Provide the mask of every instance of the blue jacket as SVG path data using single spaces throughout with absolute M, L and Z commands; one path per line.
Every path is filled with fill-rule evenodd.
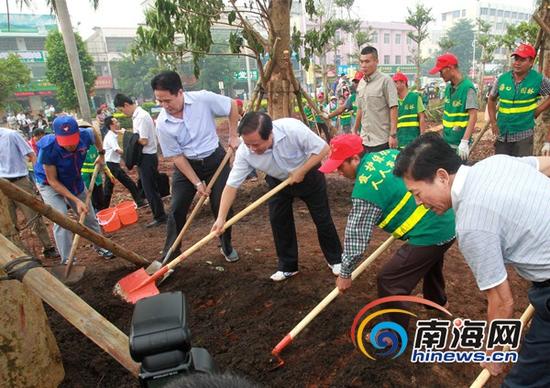
M 55 135 L 51 134 L 45 136 L 37 142 L 38 152 L 37 162 L 34 168 L 36 179 L 39 184 L 48 184 L 43 165 L 51 165 L 56 166 L 58 179 L 72 194 L 77 195 L 84 190 L 84 184 L 81 175 L 81 169 L 89 147 L 93 144 L 95 139 L 92 130 L 88 128 L 80 128 L 80 140 L 75 152 L 70 152 L 59 146 L 55 139 Z

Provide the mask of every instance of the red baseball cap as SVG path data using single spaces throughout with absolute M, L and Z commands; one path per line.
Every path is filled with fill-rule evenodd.
M 243 107 L 243 101 L 240 99 L 235 99 L 236 103 L 237 106 L 239 107 Z
M 69 146 L 78 145 L 80 138 L 80 130 L 77 121 L 71 116 L 66 115 L 64 116 L 60 116 L 55 119 L 52 124 L 53 129 L 57 143 L 61 146 Z
M 442 70 L 443 68 L 458 64 L 458 60 L 456 56 L 450 53 L 447 53 L 442 55 L 437 58 L 435 67 L 430 70 L 429 73 L 431 74 L 435 74 Z
M 331 150 L 328 158 L 319 169 L 322 173 L 329 173 L 334 171 L 348 158 L 360 154 L 363 150 L 362 138 L 360 136 L 351 134 L 342 134 L 344 135 L 339 135 L 333 138 L 330 143 Z
M 515 56 L 515 55 L 519 56 L 523 58 L 527 58 L 530 57 L 534 59 L 536 56 L 536 51 L 534 47 L 530 45 L 525 43 L 521 43 L 515 50 L 511 55 L 511 56 Z
M 355 75 L 353 79 L 355 81 L 360 81 L 364 76 L 363 72 L 359 71 L 358 70 L 355 74 Z
M 405 74 L 401 72 L 398 72 L 394 74 L 392 78 L 394 82 L 395 81 L 401 81 L 405 83 L 406 84 L 408 84 L 408 78 Z
M 324 92 L 319 92 L 317 96 L 318 99 L 324 99 Z

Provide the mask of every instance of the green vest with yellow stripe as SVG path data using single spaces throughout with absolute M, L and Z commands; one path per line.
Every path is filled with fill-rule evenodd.
M 469 114 L 466 110 L 466 102 L 468 93 L 470 89 L 475 89 L 473 83 L 468 79 L 464 78 L 454 89 L 451 84 L 448 84 L 445 93 L 445 99 L 443 119 L 443 138 L 448 144 L 455 148 L 460 144 L 460 142 L 464 135 L 469 119 Z
M 99 154 L 95 145 L 91 145 L 88 150 L 86 156 L 85 160 L 82 166 L 81 173 L 86 189 L 89 187 L 91 177 L 93 174 L 95 166 L 94 162 L 97 158 Z M 101 174 L 98 174 L 94 185 L 98 186 L 103 184 Z
M 501 135 L 510 134 L 532 129 L 535 127 L 535 119 L 534 115 L 539 97 L 542 80 L 542 75 L 535 70 L 531 69 L 525 78 L 516 86 L 512 72 L 505 73 L 499 77 L 498 82 L 499 104 L 497 122 Z
M 419 95 L 414 92 L 409 92 L 404 99 L 398 101 L 398 111 L 397 134 L 398 148 L 402 148 L 411 143 L 414 139 L 420 135 L 420 127 L 418 111 L 418 103 Z
M 406 187 L 402 179 L 393 175 L 394 163 L 399 151 L 395 150 L 387 150 L 379 152 L 366 154 L 362 159 L 358 168 L 352 198 L 359 198 L 377 205 L 382 211 L 381 222 L 377 225 L 397 238 L 408 241 L 411 245 L 420 246 L 427 246 L 440 244 L 451 240 L 455 235 L 455 224 L 454 211 L 450 209 L 440 216 L 429 210 L 422 205 L 417 206 L 413 197 Z

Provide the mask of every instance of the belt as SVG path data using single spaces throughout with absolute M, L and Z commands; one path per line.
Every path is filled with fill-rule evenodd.
M 9 178 L 4 178 L 11 182 L 15 182 L 21 179 L 23 179 L 27 177 L 27 175 L 24 175 L 24 176 Z
M 532 282 L 533 286 L 537 288 L 541 288 L 550 287 L 550 279 L 548 279 L 548 280 L 540 282 Z
M 206 162 L 217 155 L 214 154 L 216 154 L 217 148 L 208 156 L 203 158 L 199 158 L 191 159 L 188 158 L 188 162 L 193 165 L 204 165 L 205 161 Z

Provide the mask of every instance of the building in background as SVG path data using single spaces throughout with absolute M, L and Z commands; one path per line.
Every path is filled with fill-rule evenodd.
M 0 15 L 0 58 L 5 58 L 11 53 L 16 53 L 31 71 L 31 82 L 27 85 L 19 87 L 15 95 L 17 101 L 24 109 L 37 113 L 41 111 L 46 104 L 55 104 L 55 86 L 49 83 L 46 78 L 46 69 L 47 53 L 45 49 L 45 43 L 48 32 L 57 29 L 57 22 L 54 15 L 12 14 L 8 15 L 4 13 Z
M 435 24 L 431 26 L 430 33 L 430 41 L 426 43 L 423 52 L 424 56 L 435 56 L 439 50 L 438 43 L 445 34 L 458 20 L 465 19 L 469 19 L 474 25 L 474 30 L 478 17 L 490 23 L 492 27 L 490 33 L 497 36 L 505 34 L 508 25 L 515 25 L 523 21 L 529 21 L 534 10 L 534 3 L 526 1 L 519 1 L 515 4 L 511 4 L 474 0 L 464 0 L 459 3 L 448 3 L 441 13 L 437 15 Z M 502 61 L 507 60 L 507 54 L 506 49 L 502 47 L 498 47 L 495 52 L 495 61 Z
M 135 39 L 137 27 L 131 28 L 95 27 L 92 35 L 85 40 L 86 47 L 93 59 L 97 78 L 94 86 L 95 94 L 92 98 L 93 104 L 97 107 L 106 102 L 111 107 L 117 87 L 116 76 L 112 63 L 122 59 L 123 56 L 129 52 L 131 46 Z
M 406 34 L 414 29 L 406 23 L 398 22 L 385 22 L 363 21 L 361 27 L 362 31 L 372 31 L 371 40 L 365 45 L 372 45 L 378 50 L 379 62 L 379 70 L 388 74 L 392 74 L 398 71 L 404 72 L 413 83 L 416 71 L 413 54 L 416 45 Z M 336 39 L 344 42 L 335 50 L 327 53 L 327 63 L 336 64 L 336 74 L 346 73 L 349 77 L 353 77 L 355 72 L 359 67 L 359 57 L 361 48 L 358 47 L 352 35 L 340 30 L 336 34 Z

